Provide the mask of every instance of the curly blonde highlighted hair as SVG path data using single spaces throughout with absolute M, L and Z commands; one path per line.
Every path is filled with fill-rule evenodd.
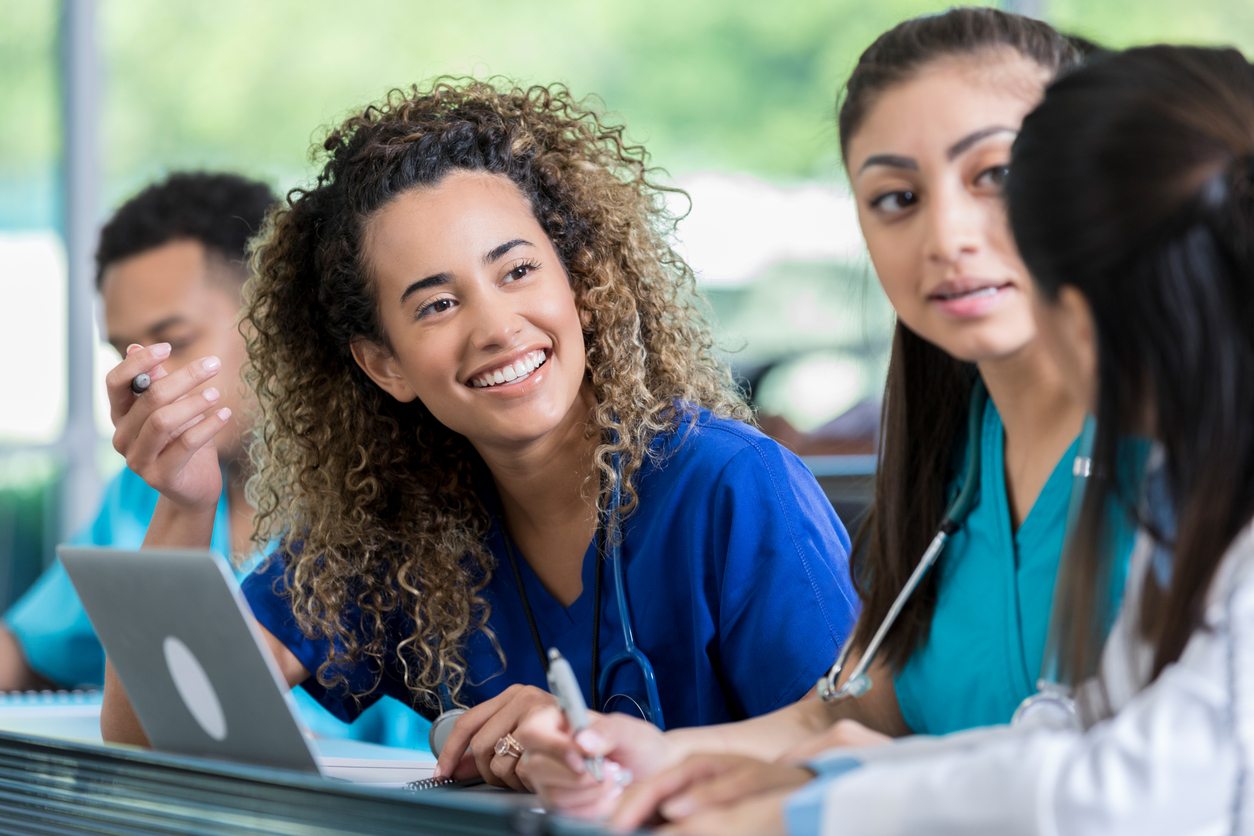
M 492 521 L 473 479 L 482 462 L 467 440 L 437 422 L 420 402 L 399 403 L 373 384 L 352 358 L 351 343 L 362 337 L 387 346 L 362 250 L 366 224 L 384 205 L 407 190 L 432 186 L 457 169 L 505 176 L 521 190 L 565 265 L 583 318 L 589 381 L 597 399 L 590 422 L 601 431 L 594 458 L 604 493 L 616 485 L 615 458 L 620 459 L 624 516 L 637 505 L 633 479 L 657 434 L 674 431 L 694 405 L 727 417 L 750 418 L 725 365 L 718 360 L 696 298 L 692 272 L 665 241 L 673 225 L 642 148 L 624 142 L 624 130 L 561 86 L 523 88 L 468 79 L 441 79 L 426 90 L 399 91 L 345 121 L 323 142 L 324 165 L 313 187 L 294 190 L 272 214 L 256 249 L 246 304 L 250 360 L 247 375 L 262 412 L 250 449 L 257 472 L 248 486 L 257 509 L 255 542 L 281 535 L 293 613 L 306 636 L 329 639 L 334 652 L 316 672 L 325 687 L 344 682 L 338 663 L 367 661 L 377 671 L 384 667 L 385 621 L 398 615 L 412 618 L 413 632 L 398 648 L 414 703 L 432 705 L 443 685 L 455 698 L 466 679 L 464 643 L 474 631 L 486 629 L 488 607 L 481 594 L 495 565 L 483 542 Z M 362 622 L 346 624 L 345 606 L 358 606 Z

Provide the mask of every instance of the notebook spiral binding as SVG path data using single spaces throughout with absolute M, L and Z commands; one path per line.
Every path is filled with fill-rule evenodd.
M 475 786 L 485 783 L 482 778 L 460 779 L 447 778 L 429 778 L 412 781 L 405 785 L 406 789 L 413 791 L 421 791 L 435 789 L 452 789 Z

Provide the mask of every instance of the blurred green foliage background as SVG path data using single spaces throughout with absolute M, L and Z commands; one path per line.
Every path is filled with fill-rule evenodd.
M 843 199 L 834 121 L 835 94 L 862 50 L 880 33 L 907 17 L 945 9 L 944 0 L 444 0 L 264 0 L 99 0 L 97 24 L 102 77 L 99 217 L 154 178 L 178 168 L 228 169 L 255 176 L 285 190 L 310 176 L 310 148 L 339 118 L 395 88 L 446 74 L 503 75 L 528 83 L 564 82 L 578 95 L 597 94 L 673 178 L 714 175 L 746 185 L 747 209 L 725 207 L 715 223 L 734 248 L 764 234 L 758 225 L 767 199 L 788 202 L 809 188 Z M 58 0 L 0 0 L 0 246 L 0 281 L 11 316 L 0 308 L 0 344 L 10 346 L 0 364 L 0 389 L 23 397 L 0 402 L 0 446 L 49 442 L 49 447 L 0 455 L 0 608 L 30 583 L 66 525 L 58 516 L 60 418 L 20 422 L 5 413 L 30 412 L 25 403 L 65 400 L 59 346 L 64 340 L 64 270 L 59 248 L 61 121 L 57 71 Z M 753 267 L 746 276 L 704 285 L 724 345 L 742 369 L 771 367 L 759 381 L 762 406 L 808 431 L 881 389 L 893 315 L 864 257 L 859 257 L 853 218 L 829 207 L 816 225 L 798 226 L 795 215 L 775 219 L 805 236 L 852 236 L 854 250 L 803 260 L 792 257 Z M 1254 54 L 1254 0 L 1018 0 L 1060 28 L 1113 48 L 1158 41 L 1231 44 Z M 30 346 L 42 344 L 46 361 L 36 382 L 11 374 Z M 106 474 L 122 465 L 103 444 Z M 98 373 L 115 361 L 103 351 L 96 362 Z M 738 214 L 749 226 L 728 231 Z
M 324 0 L 216 0 L 212 3 L 159 0 L 103 0 L 98 11 L 107 92 L 102 111 L 107 206 L 168 168 L 192 165 L 240 168 L 289 186 L 303 177 L 312 139 L 351 108 L 380 97 L 389 87 L 414 83 L 440 73 L 502 74 L 531 82 L 566 82 L 578 94 L 598 94 L 627 120 L 632 136 L 648 145 L 657 163 L 675 174 L 696 170 L 744 171 L 775 179 L 839 178 L 832 115 L 835 92 L 861 50 L 881 31 L 909 16 L 950 6 L 931 0 L 775 0 L 766 3 L 717 0 L 639 0 L 629 3 L 594 0 L 466 0 L 450 3 L 362 0 L 349 4 Z M 0 179 L 9 183 L 6 215 L 12 224 L 20 198 L 28 221 L 52 221 L 54 208 L 40 186 L 53 176 L 59 146 L 54 44 L 58 4 L 52 0 L 0 0 Z M 1254 48 L 1254 2 L 1244 0 L 1045 0 L 1042 11 L 1055 25 L 1114 47 L 1166 39 Z

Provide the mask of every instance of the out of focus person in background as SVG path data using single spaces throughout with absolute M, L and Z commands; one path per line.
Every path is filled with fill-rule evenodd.
M 245 253 L 248 240 L 258 232 L 274 196 L 266 184 L 222 173 L 176 173 L 126 202 L 103 228 L 96 256 L 96 283 L 102 299 L 106 339 L 124 358 L 128 346 L 168 343 L 171 351 L 165 368 L 173 370 L 200 356 L 213 355 L 220 359 L 220 402 L 238 415 L 246 414 L 239 372 L 246 358 L 246 344 L 238 328 L 242 287 L 249 273 Z M 6 614 L 0 632 L 0 690 L 43 688 L 102 687 L 105 655 L 67 574 L 57 561 Z M 127 467 L 108 485 L 96 518 L 73 538 L 72 543 L 133 550 L 141 545 L 159 495 Z M 248 424 L 234 421 L 218 436 L 217 450 L 224 488 L 218 502 L 211 549 L 224 556 L 250 554 L 253 511 L 243 492 L 249 468 L 243 440 Z M 405 745 L 411 737 L 421 741 L 428 724 L 402 704 L 386 700 L 362 724 L 349 727 L 299 692 L 303 719 L 317 733 Z

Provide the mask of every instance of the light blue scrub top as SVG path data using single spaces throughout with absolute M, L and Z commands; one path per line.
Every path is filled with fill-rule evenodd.
M 928 635 L 895 678 L 897 698 L 904 721 L 916 734 L 943 734 L 975 727 L 1008 723 L 1020 702 L 1037 691 L 1063 542 L 1079 438 L 1064 453 L 1017 531 L 1012 529 L 1005 479 L 1003 425 L 992 399 L 987 400 L 982 424 L 980 490 L 977 503 L 963 525 L 949 540 L 936 566 L 937 602 Z M 1132 542 L 1130 525 L 1117 525 L 1116 543 L 1119 555 L 1111 588 L 1119 594 Z M 960 467 L 965 461 L 966 440 L 960 444 Z
M 58 559 L 5 615 L 3 620 L 21 644 L 32 670 L 63 687 L 100 688 L 104 677 L 104 653 L 70 580 Z M 351 725 L 337 719 L 300 688 L 293 691 L 303 722 L 318 736 L 344 738 L 424 750 L 429 722 L 393 698 L 380 700 Z M 139 549 L 160 495 L 129 469 L 124 469 L 106 488 L 98 516 L 70 540 L 70 544 L 126 549 Z M 225 490 L 218 503 L 211 546 L 212 551 L 227 557 L 230 551 L 229 517 Z

